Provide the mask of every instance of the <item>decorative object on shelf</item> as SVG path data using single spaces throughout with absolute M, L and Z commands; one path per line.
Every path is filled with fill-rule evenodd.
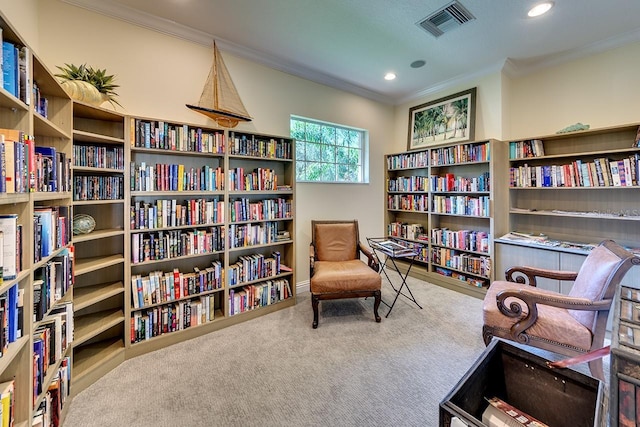
M 238 94 L 237 90 L 214 41 L 214 56 L 213 63 L 203 89 L 198 105 L 185 104 L 187 107 L 208 117 L 216 121 L 217 124 L 224 127 L 233 128 L 241 121 L 252 121 Z
M 73 235 L 87 234 L 91 232 L 95 229 L 96 224 L 95 219 L 91 216 L 87 214 L 77 214 L 73 216 Z
M 106 69 L 95 69 L 85 64 L 78 66 L 65 63 L 65 67 L 56 66 L 63 72 L 54 76 L 61 78 L 61 84 L 72 99 L 95 106 L 99 106 L 105 102 L 110 102 L 113 106 L 117 105 L 122 107 L 120 103 L 114 98 L 119 95 L 114 90 L 120 86 L 113 83 L 115 76 L 106 74 Z
M 435 144 L 449 142 L 460 142 L 473 140 L 475 135 L 475 123 L 476 87 L 459 93 L 432 101 L 410 108 L 409 115 L 408 150 L 418 149 Z
M 587 130 L 590 128 L 590 125 L 586 125 L 579 122 L 572 125 L 570 125 L 556 132 L 556 134 L 568 133 L 571 132 Z

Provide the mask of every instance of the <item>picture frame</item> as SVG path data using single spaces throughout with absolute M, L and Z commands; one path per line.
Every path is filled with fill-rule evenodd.
M 409 108 L 408 150 L 415 150 L 442 143 L 470 141 L 474 139 L 475 131 L 476 87 L 413 107 Z

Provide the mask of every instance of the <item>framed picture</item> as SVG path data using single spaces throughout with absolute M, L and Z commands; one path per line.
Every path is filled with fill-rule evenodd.
M 473 140 L 475 128 L 476 87 L 468 90 L 446 97 L 410 108 L 409 117 L 408 150 L 420 149 L 431 145 L 452 142 L 461 142 Z

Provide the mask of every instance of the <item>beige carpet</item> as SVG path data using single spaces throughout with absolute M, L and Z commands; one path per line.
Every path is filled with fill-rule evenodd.
M 384 317 L 388 309 L 381 304 L 382 323 L 373 321 L 373 299 L 324 301 L 320 303 L 321 310 L 319 328 L 312 330 L 312 310 L 308 294 L 299 296 L 296 306 L 218 331 L 127 361 L 76 396 L 71 403 L 64 423 L 65 427 L 109 426 L 424 426 L 438 426 L 438 404 L 484 350 L 481 334 L 481 300 L 410 278 L 410 286 L 423 310 L 401 296 L 388 319 Z M 383 300 L 392 301 L 391 287 L 383 281 Z

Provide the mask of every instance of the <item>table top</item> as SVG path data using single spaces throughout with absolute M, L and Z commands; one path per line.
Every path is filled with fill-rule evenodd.
M 413 257 L 417 256 L 424 245 L 419 243 L 404 241 L 399 239 L 389 238 L 369 238 L 368 236 L 367 241 L 370 247 L 373 249 L 381 252 L 388 256 L 396 258 Z

